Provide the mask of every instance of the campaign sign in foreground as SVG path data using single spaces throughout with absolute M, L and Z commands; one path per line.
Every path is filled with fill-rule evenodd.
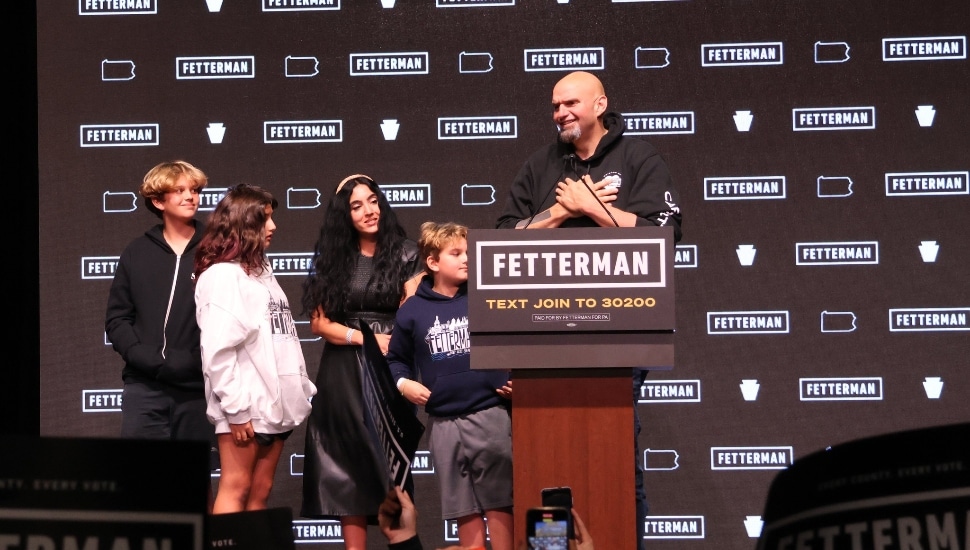
M 0 547 L 49 549 L 72 548 L 95 549 L 142 548 L 203 550 L 204 546 L 207 494 L 210 481 L 209 446 L 206 442 L 109 439 L 32 438 L 17 436 L 7 442 L 0 466 Z
M 814 549 L 839 550 L 966 548 L 970 538 L 970 424 L 962 423 L 882 435 L 840 444 L 797 460 L 773 480 L 763 514 L 764 525 L 757 546 L 758 550 Z

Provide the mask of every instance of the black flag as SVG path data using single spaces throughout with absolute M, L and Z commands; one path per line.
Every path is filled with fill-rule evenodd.
M 402 396 L 397 389 L 386 360 L 369 326 L 365 323 L 359 323 L 364 342 L 362 349 L 362 382 L 365 422 L 376 449 L 379 449 L 386 460 L 382 466 L 386 469 L 389 481 L 403 489 L 410 473 L 410 466 L 425 428 L 416 416 L 414 406 Z

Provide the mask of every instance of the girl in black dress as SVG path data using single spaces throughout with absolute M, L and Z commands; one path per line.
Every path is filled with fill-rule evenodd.
M 380 464 L 384 459 L 382 453 L 372 445 L 365 430 L 361 384 L 361 324 L 365 322 L 374 333 L 382 351 L 386 354 L 396 310 L 413 293 L 423 272 L 416 243 L 410 241 L 376 182 L 367 176 L 357 174 L 344 179 L 329 202 L 316 246 L 313 270 L 304 284 L 303 309 L 310 315 L 312 332 L 324 338 L 325 343 L 315 384 L 318 389 L 307 424 L 303 489 L 302 516 L 313 518 L 340 518 L 346 550 L 366 550 L 367 523 L 375 523 L 378 509 L 387 491 L 387 481 Z

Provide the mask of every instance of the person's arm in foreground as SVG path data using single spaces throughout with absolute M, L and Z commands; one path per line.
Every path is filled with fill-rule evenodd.
M 378 523 L 382 533 L 389 540 L 388 550 L 424 550 L 417 533 L 417 511 L 408 494 L 400 488 L 395 486 L 387 494 L 378 511 Z M 451 546 L 440 550 L 473 550 L 455 546 Z
M 593 540 L 581 518 L 575 510 L 576 509 L 571 509 L 574 522 L 574 530 L 576 538 L 572 541 L 570 541 L 570 548 L 577 550 L 594 550 Z
M 390 490 L 381 504 L 378 511 L 378 523 L 381 531 L 388 540 L 390 549 L 397 550 L 422 550 L 422 546 L 417 534 L 417 513 L 413 503 L 405 492 L 397 486 Z

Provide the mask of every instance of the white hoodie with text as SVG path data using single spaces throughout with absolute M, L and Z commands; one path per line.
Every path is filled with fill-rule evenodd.
M 195 294 L 197 319 L 201 332 L 201 352 L 207 402 L 207 415 L 217 433 L 230 433 L 230 424 L 243 424 L 251 420 L 255 433 L 276 434 L 291 430 L 305 420 L 311 411 L 310 400 L 317 390 L 308 377 L 305 362 L 288 301 L 268 264 L 260 275 L 248 276 L 237 261 L 213 264 L 197 279 Z

